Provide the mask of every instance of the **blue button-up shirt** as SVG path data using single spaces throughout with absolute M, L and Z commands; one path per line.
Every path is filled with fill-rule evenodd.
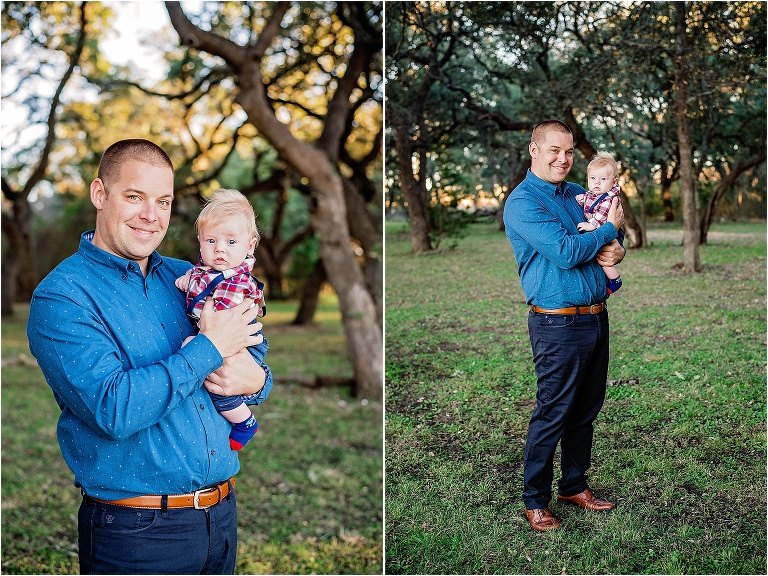
M 184 261 L 161 257 L 156 251 L 150 256 L 146 278 L 136 263 L 111 254 L 91 244 L 92 231 L 82 235 L 78 252 L 61 263 L 42 281 L 33 294 L 27 329 L 30 346 L 62 411 L 56 431 L 64 459 L 75 475 L 75 484 L 91 496 L 111 500 L 146 494 L 183 494 L 231 477 L 239 471 L 238 453 L 229 448 L 230 423 L 216 412 L 202 381 L 224 361 L 208 337 L 198 335 L 182 348 L 183 339 L 196 333 L 185 313 L 185 296 L 173 282 L 192 266 Z M 261 391 L 248 403 L 257 403 L 265 399 L 271 386 L 271 377 Z
M 584 187 L 564 181 L 560 187 L 540 179 L 529 170 L 524 181 L 514 189 L 507 199 L 504 210 L 505 229 L 515 254 L 523 292 L 528 303 L 550 309 L 599 303 L 607 298 L 607 278 L 595 258 L 602 247 L 617 238 L 622 242 L 624 236 L 609 222 L 594 231 L 580 234 L 577 228 L 578 223 L 585 221 L 583 209 L 575 200 L 576 195 L 585 193 Z

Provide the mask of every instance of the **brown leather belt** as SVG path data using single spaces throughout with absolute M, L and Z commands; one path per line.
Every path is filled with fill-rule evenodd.
M 186 508 L 205 509 L 215 505 L 228 496 L 230 492 L 230 482 L 234 488 L 235 478 L 231 479 L 213 487 L 199 490 L 189 494 L 163 496 L 157 495 L 147 495 L 116 500 L 103 500 L 89 496 L 87 497 L 97 502 L 113 505 L 138 508 L 159 509 L 163 507 L 163 498 L 167 498 L 166 508 Z
M 607 309 L 607 306 L 605 302 L 600 303 L 588 306 L 578 306 L 555 309 L 544 309 L 534 305 L 530 305 L 530 309 L 535 313 L 546 314 L 573 315 L 584 314 L 598 314 Z

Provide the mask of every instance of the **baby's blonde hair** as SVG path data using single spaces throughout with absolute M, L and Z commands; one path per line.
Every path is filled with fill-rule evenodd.
M 591 170 L 601 168 L 605 166 L 610 166 L 613 170 L 614 179 L 618 178 L 619 174 L 617 162 L 612 154 L 604 151 L 599 151 L 592 159 L 587 168 L 587 174 L 588 176 Z
M 209 225 L 217 226 L 236 216 L 244 217 L 251 237 L 255 238 L 257 247 L 260 240 L 260 235 L 256 224 L 254 210 L 249 200 L 239 191 L 231 189 L 218 189 L 211 196 L 200 213 L 195 223 L 195 232 L 199 236 L 201 227 Z

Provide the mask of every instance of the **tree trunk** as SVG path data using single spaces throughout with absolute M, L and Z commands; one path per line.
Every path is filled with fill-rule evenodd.
M 410 226 L 412 252 L 417 255 L 426 253 L 432 249 L 429 233 L 427 211 L 420 185 L 416 180 L 414 176 L 412 163 L 413 153 L 406 127 L 395 121 L 393 126 L 395 133 L 395 146 L 397 153 L 401 185 L 406 199 Z
M 499 225 L 499 230 L 504 231 L 505 229 L 503 217 L 505 204 L 507 198 L 518 185 L 524 180 L 531 165 L 530 157 L 528 160 L 523 163 L 519 170 L 510 177 L 507 190 L 500 201 L 500 207 L 496 214 L 496 218 Z
M 664 210 L 664 221 L 669 222 L 674 222 L 674 212 L 673 208 L 672 201 L 671 187 L 669 181 L 665 181 L 662 187 L 662 202 Z
M 699 229 L 699 217 L 698 200 L 693 180 L 693 159 L 687 111 L 688 90 L 687 85 L 687 33 L 686 29 L 687 11 L 687 2 L 675 2 L 676 51 L 674 60 L 676 99 L 677 131 L 680 156 L 679 168 L 680 180 L 680 189 L 683 211 L 683 229 L 684 263 L 685 269 L 689 272 L 699 272 L 701 268 L 699 245 L 700 236 Z
M 0 306 L 1 310 L 0 315 L 4 318 L 10 318 L 13 314 L 13 306 L 16 300 L 16 283 L 18 275 L 18 259 L 10 257 L 13 253 L 12 244 L 8 235 L 9 228 L 6 224 L 6 216 L 3 212 L 2 234 L 3 232 L 2 268 L 0 292 Z
M 624 226 L 628 243 L 628 248 L 637 249 L 644 247 L 646 243 L 645 231 L 641 221 L 636 218 L 634 212 L 631 208 L 629 198 L 621 188 L 620 196 L 622 207 L 624 211 L 625 222 Z
M 668 165 L 663 159 L 660 163 L 660 177 L 662 193 L 661 195 L 664 212 L 664 220 L 667 222 L 674 222 L 674 213 L 672 201 L 671 186 L 677 171 L 677 167 L 673 170 L 671 176 L 668 172 Z
M 363 253 L 363 270 L 367 287 L 373 299 L 377 311 L 376 316 L 380 324 L 383 328 L 383 235 L 379 226 L 361 198 L 359 190 L 350 179 L 344 178 L 343 182 L 347 212 L 347 221 L 352 237 L 359 243 Z
M 705 213 L 702 217 L 700 225 L 700 244 L 707 244 L 707 239 L 708 231 L 713 221 L 717 206 L 727 190 L 731 187 L 739 176 L 744 172 L 758 165 L 766 160 L 766 135 L 764 131 L 761 140 L 759 150 L 757 155 L 749 160 L 739 163 L 731 169 L 727 176 L 721 180 L 718 186 L 708 201 Z
M 296 140 L 287 127 L 276 119 L 264 92 L 259 61 L 246 64 L 239 78 L 241 91 L 237 99 L 254 125 L 275 147 L 280 155 L 299 173 L 308 179 L 314 206 L 310 213 L 310 220 L 319 240 L 319 251 L 330 282 L 338 296 L 345 329 L 348 353 L 354 370 L 358 396 L 380 400 L 383 392 L 383 364 L 382 335 L 376 316 L 376 309 L 350 243 L 342 180 L 323 152 Z
M 310 222 L 318 237 L 320 255 L 330 282 L 338 296 L 345 332 L 348 355 L 354 371 L 357 397 L 379 400 L 383 397 L 383 336 L 376 314 L 376 307 L 351 244 L 343 184 L 337 168 L 329 159 L 338 154 L 344 129 L 340 116 L 347 120 L 349 116 L 349 97 L 365 64 L 369 61 L 374 47 L 356 39 L 352 56 L 329 105 L 322 136 L 317 140 L 325 143 L 321 149 L 298 140 L 291 132 L 289 127 L 278 120 L 268 98 L 261 67 L 264 54 L 281 31 L 283 18 L 291 5 L 287 2 L 277 2 L 255 45 L 241 46 L 224 37 L 199 29 L 190 22 L 177 2 L 165 2 L 173 26 L 184 43 L 223 58 L 234 74 L 239 93 L 236 99 L 260 134 L 269 141 L 281 157 L 299 174 L 307 179 L 311 195 Z
M 45 176 L 56 136 L 55 132 L 62 92 L 78 65 L 86 42 L 86 32 L 87 18 L 86 9 L 87 1 L 80 4 L 80 25 L 76 45 L 69 58 L 68 67 L 59 82 L 50 104 L 46 125 L 47 130 L 41 155 L 32 173 L 22 188 L 18 185 L 15 189 L 2 177 L 2 193 L 12 205 L 12 219 L 3 211 L 2 218 L 2 228 L 9 242 L 3 256 L 3 274 L 11 277 L 3 279 L 3 286 L 12 286 L 9 304 L 3 295 L 2 315 L 11 314 L 13 301 L 29 301 L 38 282 L 29 232 L 32 216 L 28 200 L 30 192 Z
M 282 263 L 274 252 L 278 251 L 274 248 L 271 238 L 262 237 L 255 252 L 257 262 L 264 272 L 266 288 L 266 292 L 265 296 L 267 300 L 281 300 L 285 298 L 282 289 Z
M 2 261 L 2 316 L 7 317 L 13 314 L 13 304 L 17 302 L 29 302 L 38 281 L 29 232 L 31 213 L 27 199 L 27 195 L 14 195 L 11 208 L 13 218 L 3 211 L 2 216 L 2 232 L 7 242 L 4 247 Z
M 304 284 L 300 306 L 296 316 L 292 323 L 294 325 L 307 325 L 312 324 L 317 307 L 319 297 L 323 284 L 327 281 L 327 276 L 323 265 L 322 260 L 318 260 L 311 274 L 306 280 Z

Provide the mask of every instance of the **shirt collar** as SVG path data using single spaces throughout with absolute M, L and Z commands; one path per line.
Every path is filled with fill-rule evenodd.
M 529 168 L 528 170 L 528 177 L 536 187 L 549 195 L 554 197 L 559 193 L 564 194 L 569 183 L 565 181 L 561 182 L 559 186 L 546 181 L 533 174 Z
M 80 240 L 79 251 L 87 260 L 95 264 L 106 266 L 117 270 L 123 272 L 130 270 L 140 270 L 137 263 L 110 253 L 96 246 L 92 243 L 95 231 L 90 230 L 83 233 Z M 163 259 L 156 250 L 150 255 L 148 269 L 149 273 L 154 272 L 157 268 L 163 264 Z

